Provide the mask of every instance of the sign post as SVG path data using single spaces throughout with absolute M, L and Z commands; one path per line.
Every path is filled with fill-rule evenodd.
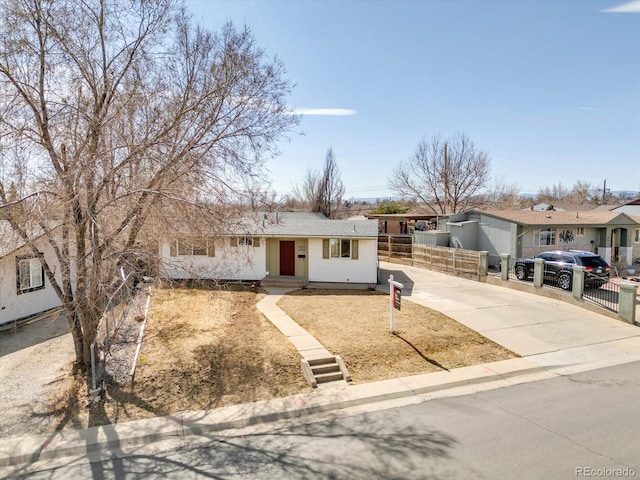
M 401 309 L 401 289 L 405 287 L 403 284 L 394 280 L 393 275 L 390 276 L 388 281 L 390 285 L 390 295 L 389 299 L 390 311 L 390 333 L 395 334 L 394 317 L 394 308 Z

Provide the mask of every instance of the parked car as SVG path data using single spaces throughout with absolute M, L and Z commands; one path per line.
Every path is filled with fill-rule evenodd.
M 591 252 L 576 250 L 563 251 L 557 250 L 542 253 L 530 259 L 518 259 L 515 264 L 515 275 L 518 280 L 526 280 L 534 275 L 534 258 L 540 258 L 544 260 L 544 282 L 555 283 L 564 290 L 571 290 L 573 283 L 573 266 L 585 266 L 585 288 L 598 288 L 609 281 L 610 267 L 606 261 L 598 255 Z

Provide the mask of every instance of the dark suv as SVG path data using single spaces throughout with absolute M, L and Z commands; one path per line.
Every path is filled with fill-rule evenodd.
M 544 260 L 544 282 L 556 283 L 562 290 L 571 290 L 573 282 L 573 266 L 585 266 L 585 288 L 598 288 L 609 281 L 610 267 L 604 259 L 598 255 L 590 252 L 577 250 L 561 251 L 557 250 L 542 253 L 530 259 L 518 259 L 515 264 L 515 275 L 518 280 L 526 280 L 534 275 L 534 258 L 540 258 Z

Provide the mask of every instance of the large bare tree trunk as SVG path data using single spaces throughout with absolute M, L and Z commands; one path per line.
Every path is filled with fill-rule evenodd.
M 185 206 L 210 210 L 256 196 L 252 191 L 262 177 L 264 160 L 277 153 L 276 144 L 298 120 L 285 105 L 290 89 L 282 64 L 258 49 L 249 29 L 238 30 L 228 23 L 216 34 L 194 27 L 186 14 L 171 0 L 54 0 L 8 0 L 0 4 L 0 32 L 4 38 L 0 51 L 0 139 L 0 205 L 14 230 L 37 255 L 36 239 L 44 236 L 56 258 L 43 260 L 46 275 L 59 297 L 69 319 L 79 367 L 89 368 L 91 345 L 119 266 L 133 267 L 127 258 L 140 252 L 140 233 L 162 220 L 154 206 L 161 203 L 166 213 L 188 224 Z M 156 245 L 144 245 L 150 251 Z

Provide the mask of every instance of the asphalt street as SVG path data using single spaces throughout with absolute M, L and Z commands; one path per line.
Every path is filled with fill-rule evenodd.
M 69 458 L 38 462 L 34 465 L 1 470 L 0 476 L 36 479 L 135 479 L 236 478 L 249 479 L 428 479 L 519 479 L 632 478 L 640 476 L 640 446 L 638 430 L 640 426 L 640 361 L 613 367 L 467 395 L 433 399 L 417 399 L 418 403 L 379 410 L 380 406 L 370 406 L 371 411 L 345 417 L 338 414 L 319 421 L 299 420 L 282 422 L 212 435 L 172 440 L 128 452 L 114 452 L 110 458 Z

